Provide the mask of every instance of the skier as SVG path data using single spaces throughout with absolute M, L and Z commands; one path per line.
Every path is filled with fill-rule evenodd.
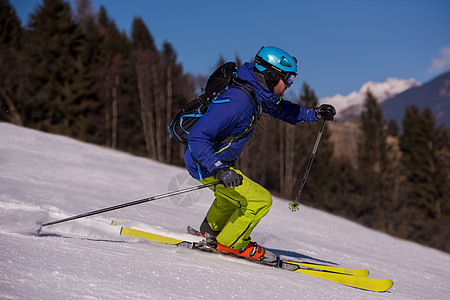
M 191 176 L 205 184 L 219 180 L 222 184 L 213 187 L 215 199 L 199 229 L 209 245 L 215 247 L 218 251 L 269 263 L 276 261 L 276 256 L 251 240 L 250 235 L 259 222 L 270 210 L 272 203 L 272 197 L 266 189 L 243 174 L 236 166 L 236 161 L 254 130 L 254 126 L 250 126 L 254 118 L 254 107 L 247 93 L 238 88 L 230 88 L 210 105 L 206 114 L 202 116 L 189 133 L 187 146 L 184 153 L 185 163 Z M 237 71 L 238 78 L 250 84 L 257 96 L 258 116 L 263 112 L 293 125 L 305 122 L 311 123 L 320 120 L 332 121 L 336 112 L 333 106 L 324 104 L 314 109 L 308 109 L 282 99 L 283 94 L 292 85 L 297 74 L 297 60 L 282 49 L 276 47 L 268 46 L 260 49 L 256 55 L 254 64 L 247 62 Z M 242 133 L 245 129 L 249 129 L 247 134 L 237 140 L 219 142 L 225 137 Z

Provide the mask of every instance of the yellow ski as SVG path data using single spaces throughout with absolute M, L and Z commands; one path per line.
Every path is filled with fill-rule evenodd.
M 392 287 L 393 281 L 389 279 L 377 279 L 365 277 L 368 275 L 368 270 L 362 269 L 351 269 L 317 264 L 291 261 L 284 261 L 280 260 L 280 264 L 272 267 L 278 267 L 287 270 L 340 283 L 349 286 L 366 290 L 381 292 L 386 291 Z M 198 248 L 198 243 L 186 241 L 147 232 L 125 227 L 121 227 L 120 235 L 146 239 L 155 242 L 179 246 L 206 251 Z M 112 225 L 122 225 L 118 222 Z M 291 267 L 285 268 L 286 265 L 290 265 Z M 291 268 L 295 266 L 298 268 Z
M 177 245 L 184 243 L 185 243 L 185 241 L 172 238 L 159 235 L 134 229 L 123 227 L 122 226 L 120 234 L 124 236 L 137 237 L 142 238 L 156 242 L 162 243 L 166 244 Z
M 391 288 L 393 284 L 393 281 L 389 279 L 376 279 L 345 274 L 341 273 L 337 273 L 326 271 L 315 270 L 307 269 L 301 269 L 301 268 L 294 271 L 296 272 L 336 282 L 346 285 L 362 289 L 379 292 L 384 292 Z
M 340 273 L 357 276 L 362 277 L 367 277 L 369 273 L 370 272 L 366 269 L 354 269 L 331 266 L 319 264 L 309 263 L 303 262 L 289 261 L 283 260 L 283 263 L 285 263 L 297 265 L 315 269 L 316 270 L 328 271 L 333 272 Z

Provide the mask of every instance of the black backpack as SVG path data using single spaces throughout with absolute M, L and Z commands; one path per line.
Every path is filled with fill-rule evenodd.
M 212 102 L 215 99 L 230 88 L 238 88 L 244 91 L 249 97 L 254 108 L 254 116 L 251 125 L 245 131 L 234 136 L 224 138 L 214 142 L 221 143 L 234 141 L 243 137 L 250 129 L 254 127 L 259 117 L 256 96 L 256 94 L 250 84 L 237 78 L 237 65 L 233 62 L 228 62 L 218 68 L 215 72 L 211 74 L 207 82 L 204 93 L 197 97 L 189 103 L 184 106 L 176 115 L 168 127 L 170 136 L 175 138 L 180 143 L 187 145 L 187 138 L 191 130 L 196 123 L 207 111 L 208 107 Z

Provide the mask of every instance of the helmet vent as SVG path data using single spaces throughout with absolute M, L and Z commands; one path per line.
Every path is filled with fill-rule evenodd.
M 291 63 L 289 61 L 286 57 L 282 56 L 279 63 L 284 66 L 287 67 L 292 67 Z

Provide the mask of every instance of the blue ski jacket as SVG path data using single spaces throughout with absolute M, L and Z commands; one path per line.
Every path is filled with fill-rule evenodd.
M 238 140 L 222 143 L 216 141 L 240 134 L 249 128 L 254 117 L 254 108 L 250 98 L 244 91 L 238 88 L 230 88 L 210 104 L 207 111 L 197 122 L 191 130 L 188 136 L 188 144 L 185 149 L 184 157 L 186 166 L 191 176 L 199 180 L 212 176 L 212 171 L 229 166 L 234 166 L 245 145 L 251 137 L 255 127 L 250 128 L 249 132 Z M 257 96 L 258 116 L 263 112 L 275 118 L 279 119 L 294 125 L 303 122 L 312 123 L 316 121 L 316 114 L 314 109 L 307 109 L 289 101 L 283 100 L 280 95 L 273 94 L 261 86 L 253 73 L 254 65 L 247 62 L 237 71 L 239 78 L 251 84 Z

